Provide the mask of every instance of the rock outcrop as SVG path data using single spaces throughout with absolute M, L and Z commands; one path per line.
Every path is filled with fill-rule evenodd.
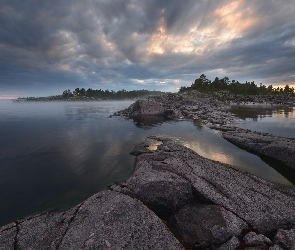
M 161 220 L 150 210 L 139 201 L 122 194 L 110 191 L 104 191 L 98 193 L 79 205 L 65 212 L 50 212 L 30 217 L 5 226 L 0 229 L 0 249 L 6 250 L 11 249 L 184 249 Z
M 77 206 L 65 212 L 49 212 L 20 220 L 0 228 L 0 249 L 186 249 L 293 249 L 295 240 L 295 186 L 288 186 L 274 183 L 240 171 L 230 166 L 206 159 L 187 148 L 168 139 L 157 137 L 148 137 L 161 142 L 156 150 L 149 150 L 147 143 L 137 146 L 132 153 L 137 156 L 136 165 L 133 175 L 123 183 L 114 185 L 107 190 L 98 193 Z
M 235 246 L 239 243 L 241 247 L 249 246 L 274 247 L 274 234 L 277 230 L 295 228 L 295 188 L 274 183 L 264 180 L 248 173 L 241 172 L 229 166 L 203 158 L 191 150 L 166 139 L 154 138 L 163 142 L 156 151 L 144 150 L 141 144 L 135 151 L 138 156 L 136 168 L 133 176 L 120 185 L 111 186 L 112 190 L 123 193 L 140 200 L 162 218 L 181 242 L 189 249 L 218 249 L 218 247 Z M 257 241 L 249 239 L 251 235 L 245 236 L 249 232 L 258 232 Z M 271 242 L 266 241 L 268 236 Z
M 132 104 L 128 108 L 114 113 L 114 116 L 136 117 L 145 116 L 163 116 L 167 118 L 181 118 L 185 117 L 197 120 L 202 120 L 203 123 L 226 124 L 237 118 L 228 111 L 228 107 L 222 102 L 211 96 L 200 97 L 199 99 L 189 100 L 177 94 L 168 94 L 164 95 L 151 97 L 145 100 L 139 100 Z
M 275 237 L 275 243 L 279 246 L 280 246 L 284 249 L 295 249 L 295 229 L 287 230 L 285 230 L 279 229 Z
M 182 96 L 188 99 L 193 100 L 201 98 L 211 99 L 212 97 L 215 99 L 222 100 L 222 102 L 233 103 L 237 105 L 244 105 L 248 106 L 257 105 L 264 105 L 276 107 L 294 107 L 295 105 L 295 96 L 291 95 L 237 95 L 233 94 L 228 91 L 219 91 L 215 92 L 212 94 L 207 93 L 199 92 L 195 90 L 190 90 L 185 92 L 181 93 Z
M 295 139 L 278 136 L 272 134 L 253 131 L 232 126 L 222 126 L 220 127 L 212 126 L 210 127 L 222 131 L 222 135 L 225 139 L 238 146 L 245 149 L 250 151 L 256 154 L 269 157 L 274 158 L 282 162 L 289 167 L 295 169 Z
M 123 116 L 132 118 L 136 117 L 153 116 L 160 116 L 168 118 L 188 118 L 196 120 L 200 120 L 205 124 L 227 124 L 235 120 L 239 120 L 229 110 L 231 106 L 242 108 L 258 108 L 258 107 L 271 109 L 280 107 L 291 108 L 295 105 L 295 97 L 291 96 L 235 96 L 226 92 L 224 97 L 220 96 L 221 93 L 210 94 L 206 93 L 202 93 L 193 90 L 179 94 L 167 94 L 156 96 L 151 96 L 146 99 L 137 101 L 125 109 L 114 113 L 115 116 Z

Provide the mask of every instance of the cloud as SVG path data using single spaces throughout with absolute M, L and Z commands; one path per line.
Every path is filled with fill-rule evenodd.
M 161 1 L 117 0 L 113 1 L 99 0 L 72 1 L 66 0 L 41 1 L 37 0 L 18 1 L 14 0 L 3 0 L 0 4 L 0 70 L 1 74 L 0 91 L 4 94 L 17 94 L 17 91 L 39 93 L 58 93 L 67 88 L 84 87 L 118 89 L 142 88 L 142 84 L 135 79 L 144 81 L 146 89 L 177 90 L 178 85 L 173 81 L 177 79 L 187 86 L 203 72 L 210 78 L 217 76 L 222 77 L 226 74 L 232 79 L 241 80 L 259 80 L 266 84 L 275 83 L 294 82 L 295 48 L 294 14 L 295 4 L 293 0 L 277 1 L 248 1 L 244 0 L 230 1 L 221 0 L 217 2 L 204 0 L 196 1 Z

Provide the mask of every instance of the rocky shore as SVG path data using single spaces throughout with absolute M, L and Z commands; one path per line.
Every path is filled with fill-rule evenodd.
M 169 119 L 173 119 L 186 118 L 197 120 L 202 120 L 203 123 L 226 124 L 236 119 L 228 110 L 229 108 L 228 104 L 218 100 L 212 96 L 204 95 L 198 98 L 192 100 L 176 94 L 167 94 L 165 95 L 148 97 L 150 98 L 143 100 L 138 100 L 127 108 L 117 112 L 113 114 L 116 116 L 134 117 L 143 116 L 163 116 Z
M 148 142 L 138 145 L 131 153 L 136 156 L 135 169 L 131 177 L 124 182 L 110 186 L 107 190 L 97 193 L 82 203 L 67 211 L 53 211 L 24 218 L 0 228 L 0 249 L 223 249 L 270 249 L 274 250 L 285 249 L 295 249 L 295 187 L 274 183 L 236 169 L 231 166 L 204 158 L 187 148 L 170 139 L 152 136 L 148 140 L 156 140 L 157 150 L 150 150 Z M 113 115 L 131 117 L 158 116 L 170 119 L 180 119 L 184 117 L 200 121 L 213 129 L 218 129 L 223 137 L 238 146 L 268 159 L 276 160 L 280 167 L 295 169 L 295 140 L 238 128 L 230 126 L 230 122 L 238 119 L 229 112 L 229 103 L 218 100 L 210 95 L 194 93 L 191 97 L 170 94 L 137 101 L 128 108 L 117 112 Z
M 111 186 L 109 189 L 96 194 L 77 206 L 65 212 L 50 212 L 19 220 L 0 228 L 0 249 L 295 249 L 295 186 L 287 186 L 266 181 L 248 173 L 238 171 L 230 166 L 203 158 L 191 150 L 168 139 L 151 137 L 163 143 L 154 151 L 149 150 L 147 144 L 138 145 L 132 153 L 137 155 L 135 171 L 131 177 L 123 183 Z
M 212 128 L 222 131 L 222 137 L 241 148 L 245 149 L 258 155 L 265 156 L 277 159 L 288 167 L 295 169 L 295 139 L 278 136 L 267 133 L 258 132 L 240 128 L 232 126 L 210 126 Z
M 125 109 L 114 113 L 115 116 L 123 116 L 131 118 L 135 118 L 149 116 L 155 116 L 164 117 L 170 119 L 188 118 L 189 119 L 199 120 L 204 124 L 213 124 L 226 125 L 238 120 L 238 118 L 230 112 L 231 107 L 248 108 L 271 108 L 269 109 L 278 108 L 286 108 L 295 107 L 295 96 L 238 96 L 235 97 L 227 95 L 225 100 L 219 96 L 193 91 L 187 93 L 177 94 L 168 94 L 157 96 L 152 96 L 146 99 L 138 100 Z
M 166 224 L 183 245 L 189 249 L 232 249 L 250 247 L 257 247 L 254 249 L 267 249 L 271 247 L 293 249 L 295 245 L 287 245 L 279 240 L 281 231 L 285 230 L 294 242 L 295 210 L 295 188 L 273 183 L 259 178 L 247 173 L 238 171 L 230 166 L 203 158 L 191 150 L 164 138 L 154 138 L 163 142 L 156 151 L 145 150 L 143 145 L 136 148 L 133 153 L 138 155 L 136 168 L 132 177 L 122 184 L 112 186 L 111 189 L 142 201 L 145 205 L 156 213 Z
M 273 107 L 291 107 L 295 106 L 295 95 L 234 95 L 229 92 L 225 91 L 219 91 L 212 94 L 203 93 L 193 90 L 186 92 L 180 94 L 187 99 L 192 100 L 203 98 L 217 99 L 224 103 L 236 105 L 245 105 L 249 107 L 253 106 L 254 107 L 263 105 Z

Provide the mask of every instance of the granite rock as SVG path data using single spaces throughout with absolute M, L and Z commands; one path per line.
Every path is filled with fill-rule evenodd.
M 274 246 L 273 244 L 273 246 L 268 249 L 270 250 L 284 250 L 284 249 L 280 247 L 281 246 L 275 244 Z
M 211 127 L 222 131 L 222 135 L 225 139 L 238 146 L 245 149 L 255 153 L 255 154 L 262 155 L 279 160 L 291 168 L 295 168 L 295 139 L 278 136 L 267 133 L 258 132 L 240 128 L 231 126 L 226 126 L 218 127 L 214 126 L 216 127 Z
M 177 237 L 186 245 L 193 249 L 205 248 L 207 247 L 216 248 L 224 243 L 235 235 L 240 235 L 242 231 L 248 229 L 248 225 L 242 220 L 232 213 L 218 205 L 206 204 L 190 204 L 192 205 L 187 205 L 182 208 L 169 219 L 168 225 Z
M 112 190 L 120 192 L 142 201 L 142 202 L 156 213 L 162 216 L 169 214 L 177 210 L 184 205 L 191 202 L 193 199 L 193 194 L 191 184 L 184 178 L 172 172 L 163 170 L 157 168 L 157 162 L 162 162 L 165 158 L 158 154 L 154 162 L 151 164 L 143 159 L 140 154 L 137 161 L 136 168 L 132 176 L 125 182 L 119 185 L 115 185 L 111 187 Z M 136 148 L 134 152 L 139 152 Z
M 249 233 L 245 235 L 244 239 L 243 239 L 245 244 L 248 246 L 264 247 L 269 246 L 273 244 L 271 240 L 267 237 L 266 236 L 261 234 L 257 234 L 254 232 L 249 232 Z
M 102 249 L 183 249 L 183 247 L 160 219 L 140 202 L 120 193 L 109 191 L 104 191 L 96 194 L 77 206 L 65 212 L 51 212 L 23 219 L 13 224 L 7 226 L 0 229 L 0 240 L 1 244 L 0 249 Z
M 295 249 L 295 229 L 287 230 L 285 230 L 279 229 L 275 237 L 275 241 L 277 245 L 278 245 L 284 249 Z
M 272 247 L 287 249 L 294 249 L 295 211 L 295 186 L 288 186 L 274 183 L 257 177 L 251 174 L 239 171 L 231 166 L 203 158 L 191 150 L 177 143 L 170 139 L 158 137 L 148 137 L 159 142 L 156 150 L 149 150 L 147 144 L 141 144 L 134 151 L 137 156 L 135 169 L 133 175 L 123 183 L 111 186 L 109 190 L 99 192 L 82 203 L 71 209 L 63 212 L 50 212 L 25 218 L 0 228 L 0 249 L 184 249 L 183 245 L 189 249 L 231 249 L 238 245 L 247 249 L 265 249 Z M 245 235 L 249 230 L 253 233 Z
M 175 221 L 180 217 L 184 219 L 185 217 L 180 216 L 182 211 L 198 209 L 192 206 L 194 202 L 216 206 L 216 210 L 225 211 L 219 218 L 223 221 L 228 221 L 225 215 L 230 213 L 240 226 L 236 230 L 232 231 L 235 224 L 228 223 L 229 225 L 224 237 L 219 236 L 221 240 L 215 242 L 216 246 L 226 241 L 234 235 L 239 235 L 243 229 L 248 228 L 266 236 L 271 235 L 273 231 L 280 228 L 284 229 L 295 226 L 295 190 L 293 186 L 287 186 L 271 182 L 260 178 L 248 173 L 240 171 L 228 165 L 209 160 L 204 158 L 187 148 L 170 140 L 162 140 L 162 138 L 157 139 L 163 142 L 155 151 L 143 152 L 137 158 L 136 168 L 134 174 L 126 181 L 120 185 L 113 186 L 112 189 L 127 194 L 140 200 L 157 213 L 159 210 L 157 205 L 159 200 L 165 201 L 161 207 L 162 211 L 171 212 L 175 212 L 168 219 L 168 224 L 172 229 Z M 187 235 L 194 235 L 194 226 L 189 226 L 189 228 L 183 227 L 183 231 L 187 231 Z M 209 226 L 208 230 L 210 237 L 204 236 L 206 238 L 215 239 L 214 233 Z M 194 240 L 184 240 L 192 249 Z M 177 201 L 183 194 L 187 194 L 187 199 Z M 182 233 L 176 234 L 182 242 L 184 237 Z M 193 203 L 191 200 L 191 195 L 189 189 L 190 184 L 192 189 Z M 180 183 L 187 188 L 179 189 Z M 160 183 L 163 183 L 163 191 L 161 189 Z M 211 248 L 214 241 L 210 240 Z M 173 209 L 170 208 L 172 204 L 179 204 L 175 206 L 172 205 Z M 153 186 L 158 187 L 153 190 Z M 174 197 L 173 201 L 169 200 Z
M 238 249 L 236 248 L 240 246 L 240 242 L 238 238 L 234 236 L 232 238 L 225 243 L 219 248 L 217 249 L 220 250 L 233 250 Z
M 139 100 L 132 104 L 128 108 L 114 113 L 114 116 L 136 117 L 153 116 L 157 115 L 159 116 L 163 116 L 167 118 L 184 118 L 182 117 L 190 118 L 196 120 L 202 120 L 203 123 L 226 124 L 233 120 L 237 118 L 227 111 L 229 107 L 212 96 L 206 96 L 206 98 L 198 98 L 194 100 L 190 100 L 178 94 L 164 94 L 166 95 L 154 96 L 150 97 L 145 100 Z
M 15 238 L 17 234 L 18 230 L 17 225 L 16 223 L 11 223 L 7 225 L 0 228 L 0 250 L 15 249 L 16 249 L 16 243 Z
M 276 246 L 267 236 L 271 236 L 273 231 L 279 228 L 286 229 L 295 226 L 295 187 L 277 184 L 237 170 L 230 166 L 203 158 L 191 150 L 180 145 L 168 139 L 153 137 L 162 142 L 155 151 L 134 149 L 138 154 L 136 168 L 133 176 L 120 185 L 114 185 L 112 189 L 140 200 L 159 215 L 165 211 L 168 215 L 168 226 L 181 242 L 190 249 L 197 249 L 206 248 L 215 249 L 222 247 L 238 246 L 239 241 L 235 236 L 244 234 L 242 232 L 248 229 L 255 230 L 258 234 L 251 232 L 244 237 L 245 249 L 267 249 L 271 246 L 278 248 L 284 244 L 292 244 L 292 234 L 287 234 L 282 230 L 284 237 L 276 236 Z

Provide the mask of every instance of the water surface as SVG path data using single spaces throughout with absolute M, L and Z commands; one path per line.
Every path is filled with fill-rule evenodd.
M 20 102 L 0 101 L 0 226 L 33 213 L 59 208 L 68 208 L 77 204 L 93 194 L 105 188 L 112 183 L 126 179 L 132 172 L 134 164 L 134 157 L 128 154 L 135 145 L 144 141 L 147 135 L 160 135 L 172 137 L 184 145 L 189 147 L 204 157 L 234 165 L 238 168 L 255 174 L 263 178 L 286 184 L 291 184 L 288 180 L 256 156 L 236 147 L 222 138 L 216 131 L 208 129 L 190 120 L 172 121 L 167 121 L 160 117 L 147 117 L 132 120 L 119 117 L 108 117 L 116 111 L 127 107 L 133 102 L 129 101 L 73 102 Z
M 231 109 L 231 112 L 237 115 L 243 121 L 236 123 L 236 125 L 242 128 L 263 132 L 269 133 L 277 135 L 291 138 L 295 138 L 295 108 L 244 108 L 236 106 Z

